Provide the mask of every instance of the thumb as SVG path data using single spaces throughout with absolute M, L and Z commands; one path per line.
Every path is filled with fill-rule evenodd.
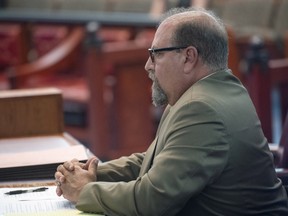
M 89 173 L 94 175 L 95 177 L 96 175 L 97 169 L 99 160 L 97 158 L 93 158 L 89 164 L 88 169 L 88 171 Z

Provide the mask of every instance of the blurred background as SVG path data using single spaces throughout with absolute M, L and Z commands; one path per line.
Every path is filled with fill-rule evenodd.
M 51 87 L 57 87 L 62 91 L 63 97 L 64 126 L 66 131 L 85 145 L 95 154 L 104 160 L 112 159 L 120 156 L 143 151 L 151 144 L 163 109 L 153 107 L 151 103 L 151 83 L 144 69 L 148 56 L 147 48 L 151 45 L 159 16 L 168 9 L 179 6 L 184 7 L 196 6 L 210 9 L 225 21 L 229 37 L 229 67 L 243 83 L 249 92 L 262 124 L 263 130 L 269 142 L 279 143 L 282 127 L 288 108 L 288 0 L 179 0 L 32 0 L 0 0 L 0 90 Z

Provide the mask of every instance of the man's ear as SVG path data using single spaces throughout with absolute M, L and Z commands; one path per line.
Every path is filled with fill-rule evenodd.
M 198 60 L 198 53 L 197 49 L 193 46 L 188 46 L 190 47 L 186 48 L 185 53 L 186 56 L 184 69 L 185 73 L 189 73 L 194 67 L 196 67 Z

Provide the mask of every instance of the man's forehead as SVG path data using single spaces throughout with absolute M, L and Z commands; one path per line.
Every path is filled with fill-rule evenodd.
M 175 14 L 169 17 L 162 22 L 159 26 L 157 30 L 153 41 L 158 43 L 160 41 L 166 40 L 170 41 L 172 36 L 172 33 L 177 25 L 179 23 L 186 20 L 183 19 L 188 19 L 187 15 L 190 17 L 191 20 L 191 12 L 183 12 L 181 13 Z M 194 15 L 194 12 L 193 13 Z
M 163 23 L 163 25 L 158 28 L 155 34 L 154 39 L 152 44 L 154 45 L 152 46 L 158 46 L 156 47 L 163 45 L 161 44 L 165 44 L 171 40 L 171 38 L 172 26 L 167 23 L 167 25 Z

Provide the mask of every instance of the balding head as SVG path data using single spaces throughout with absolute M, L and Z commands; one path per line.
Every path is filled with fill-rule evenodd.
M 212 70 L 216 70 L 223 69 L 227 68 L 228 56 L 228 42 L 226 30 L 224 25 L 219 18 L 215 16 L 212 12 L 207 11 L 203 9 L 198 9 L 192 8 L 188 9 L 180 8 L 176 8 L 171 10 L 164 14 L 160 25 L 166 25 L 168 24 L 174 26 L 174 32 L 171 39 L 175 46 L 187 46 L 191 45 L 196 47 L 203 62 L 205 64 Z

